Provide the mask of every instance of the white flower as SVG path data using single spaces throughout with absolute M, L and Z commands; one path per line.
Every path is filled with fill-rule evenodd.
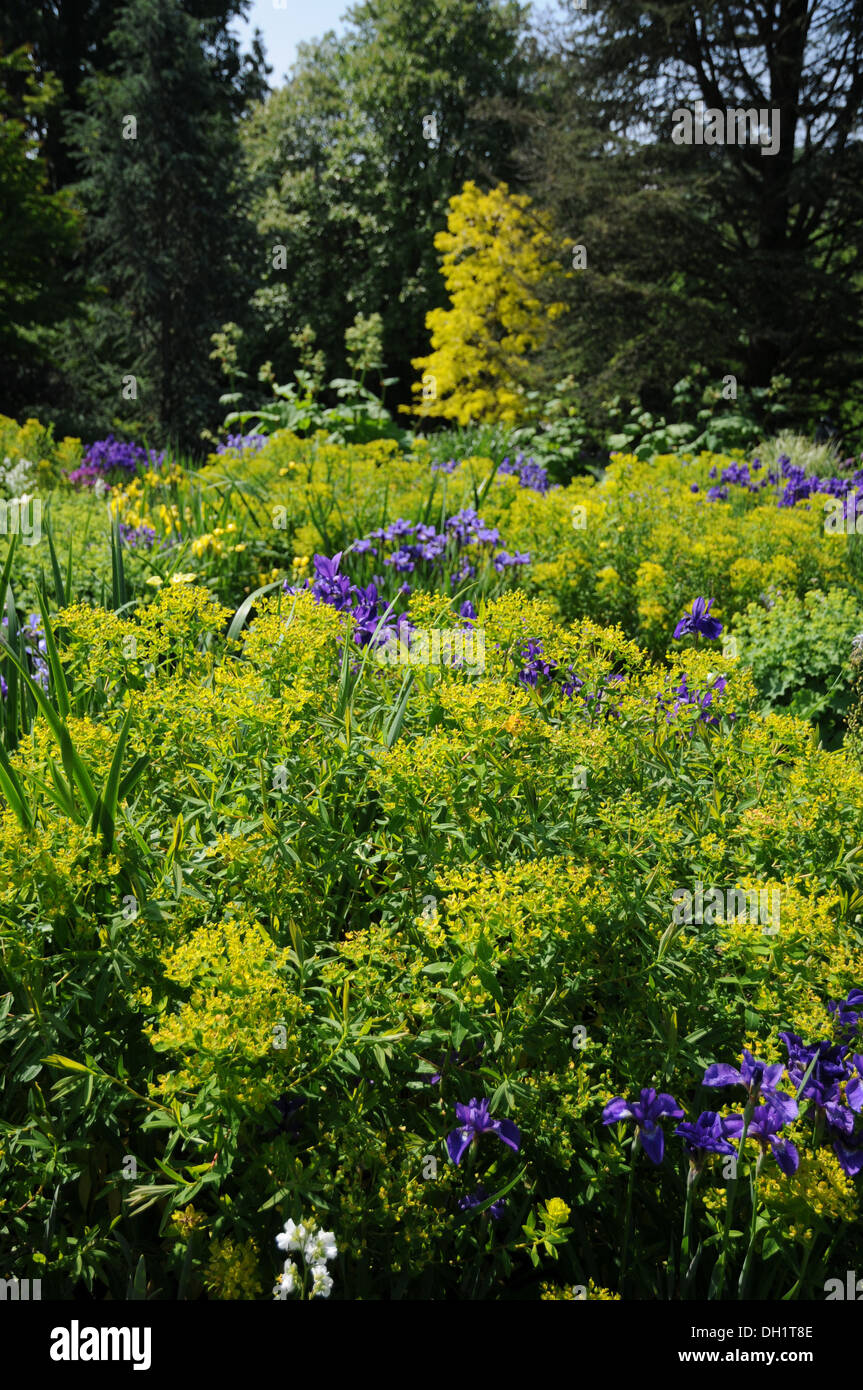
M 313 1284 L 310 1296 L 328 1298 L 333 1286 L 333 1281 L 324 1263 L 319 1263 L 312 1266 Z
M 0 480 L 15 500 L 24 500 L 17 495 L 22 493 L 31 480 L 30 474 L 34 464 L 22 458 L 12 467 L 11 460 L 7 457 L 4 461 L 6 469 L 2 470 L 3 475 Z
M 338 1253 L 334 1233 L 320 1230 L 310 1235 L 306 1243 L 303 1251 L 306 1262 L 310 1265 L 315 1265 L 336 1259 Z
M 285 1260 L 283 1272 L 278 1278 L 273 1291 L 276 1298 L 283 1301 L 287 1299 L 297 1286 L 297 1279 L 298 1269 L 292 1260 Z
M 290 1218 L 285 1224 L 283 1233 L 276 1237 L 277 1248 L 286 1252 L 302 1251 L 310 1237 L 311 1231 L 301 1224 L 297 1225 Z
M 94 484 L 93 491 L 96 498 L 101 499 L 105 497 L 110 490 L 108 485 L 104 478 L 97 478 Z
M 195 582 L 197 577 L 195 573 L 189 573 L 176 573 L 171 576 L 171 584 L 191 583 Z

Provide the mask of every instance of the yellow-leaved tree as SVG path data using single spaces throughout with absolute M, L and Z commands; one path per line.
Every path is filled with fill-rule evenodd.
M 453 420 L 457 423 L 515 421 L 528 413 L 527 394 L 534 380 L 533 360 L 548 341 L 552 321 L 566 310 L 564 303 L 548 302 L 555 278 L 562 273 L 553 238 L 538 224 L 528 196 L 511 194 L 504 182 L 485 194 L 471 181 L 451 199 L 447 230 L 437 233 L 434 246 L 442 255 L 442 270 L 451 307 L 431 310 L 426 318 L 432 346 L 429 356 L 412 360 L 422 379 L 413 384 L 415 415 Z

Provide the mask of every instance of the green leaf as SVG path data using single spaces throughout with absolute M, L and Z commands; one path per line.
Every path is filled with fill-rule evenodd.
M 1 611 L 6 601 L 6 595 L 18 538 L 17 532 L 13 532 L 2 574 L 0 574 L 0 609 Z
M 109 854 L 113 847 L 120 780 L 120 774 L 132 713 L 131 705 L 127 710 L 120 730 L 103 792 L 93 813 L 93 829 L 101 828 L 103 853 Z
M 391 748 L 400 735 L 404 721 L 407 703 L 414 681 L 414 673 L 410 671 L 406 673 L 396 705 L 384 731 L 384 743 L 387 748 Z
M 150 755 L 143 754 L 138 756 L 130 768 L 120 782 L 119 789 L 119 800 L 125 800 L 137 784 L 150 762 Z
M 96 1070 L 72 1059 L 60 1054 L 51 1054 L 43 1057 L 42 1062 L 48 1065 L 58 1066 L 68 1070 L 86 1073 L 93 1075 L 99 1074 Z
M 139 1258 L 135 1271 L 134 1277 L 130 1284 L 128 1296 L 129 1301 L 146 1301 L 147 1280 L 145 1258 L 143 1253 Z
M 127 590 L 124 565 L 122 555 L 122 543 L 119 526 L 119 520 L 115 515 L 111 520 L 111 532 L 112 590 L 112 606 L 115 612 L 124 607 L 127 602 Z
M 53 689 L 59 713 L 62 718 L 68 718 L 71 709 L 68 688 L 62 666 L 60 662 L 53 631 L 48 613 L 47 602 L 40 586 L 37 590 L 37 598 L 45 634 L 47 653 L 52 677 Z
M 1 638 L 0 645 L 17 668 L 26 686 L 49 725 L 60 747 L 63 765 L 70 780 L 75 782 L 84 800 L 88 813 L 92 814 L 96 799 L 96 793 L 86 767 L 72 744 L 68 729 L 39 686 L 31 679 L 22 661 Z
M 53 536 L 53 531 L 49 518 L 46 523 L 45 532 L 47 540 L 54 581 L 55 596 L 58 608 L 66 608 L 67 600 L 62 574 L 59 567 Z M 70 566 L 71 564 L 71 547 L 70 549 Z

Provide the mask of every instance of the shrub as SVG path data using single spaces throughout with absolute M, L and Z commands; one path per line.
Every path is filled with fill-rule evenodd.
M 732 1097 L 698 1089 L 707 1065 L 734 1062 L 744 1044 L 772 1063 L 783 1063 L 782 1032 L 852 1041 L 858 1022 L 826 1007 L 863 982 L 862 898 L 857 885 L 863 786 L 846 753 L 816 748 L 809 727 L 789 713 L 760 716 L 750 675 L 709 649 L 679 648 L 663 668 L 614 628 L 555 620 L 550 601 L 513 592 L 478 604 L 486 668 L 361 661 L 350 615 L 306 592 L 264 596 L 242 630 L 203 587 L 183 582 L 119 614 L 74 604 L 55 616 L 69 711 L 38 720 L 7 763 L 26 815 L 9 803 L 0 815 L 1 1035 L 4 1049 L 2 1174 L 4 1245 L 17 1270 L 42 1276 L 52 1297 L 80 1288 L 121 1298 L 142 1261 L 150 1297 L 256 1297 L 279 1273 L 275 1237 L 282 1221 L 315 1222 L 335 1232 L 334 1297 L 548 1297 L 548 1285 L 592 1287 L 595 1297 L 706 1295 L 718 1261 L 727 1287 L 741 1275 L 751 1296 L 813 1296 L 828 1241 L 838 1269 L 861 1259 L 851 1133 L 845 1149 L 813 1138 L 813 1112 L 790 1128 L 802 1161 L 789 1177 L 745 1144 L 737 1201 L 738 1219 L 721 1238 L 728 1191 L 717 1164 L 687 1189 L 688 1154 L 670 1131 L 665 1162 L 654 1167 L 601 1122 L 607 1104 L 649 1086 L 672 1093 L 689 1122 Z M 703 924 L 683 921 L 674 904 L 700 882 L 781 895 L 781 925 L 773 935 L 731 906 Z M 416 592 L 407 605 L 417 629 L 459 622 L 447 596 Z M 621 1215 L 629 1185 L 639 1232 L 623 1258 Z M 697 1242 L 705 1249 L 695 1281 L 685 1278 Z M 753 1229 L 760 1257 L 746 1262 Z
M 751 668 L 766 711 L 784 706 L 804 718 L 816 720 L 826 741 L 838 742 L 850 704 L 854 672 L 849 660 L 854 636 L 863 629 L 863 600 L 847 590 L 832 589 L 826 594 L 814 589 L 802 597 L 778 595 L 760 604 L 750 604 L 743 615 L 734 618 L 734 633 L 740 660 Z

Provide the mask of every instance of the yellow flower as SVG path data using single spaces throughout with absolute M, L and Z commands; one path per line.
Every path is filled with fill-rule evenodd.
M 545 1209 L 549 1219 L 554 1225 L 564 1225 L 570 1214 L 570 1209 L 562 1199 L 558 1198 L 552 1198 L 545 1205 Z
M 247 1300 L 262 1292 L 262 1286 L 258 1274 L 258 1251 L 254 1240 L 249 1240 L 237 1245 L 229 1238 L 223 1241 L 213 1240 L 205 1273 L 205 1284 L 218 1300 Z

